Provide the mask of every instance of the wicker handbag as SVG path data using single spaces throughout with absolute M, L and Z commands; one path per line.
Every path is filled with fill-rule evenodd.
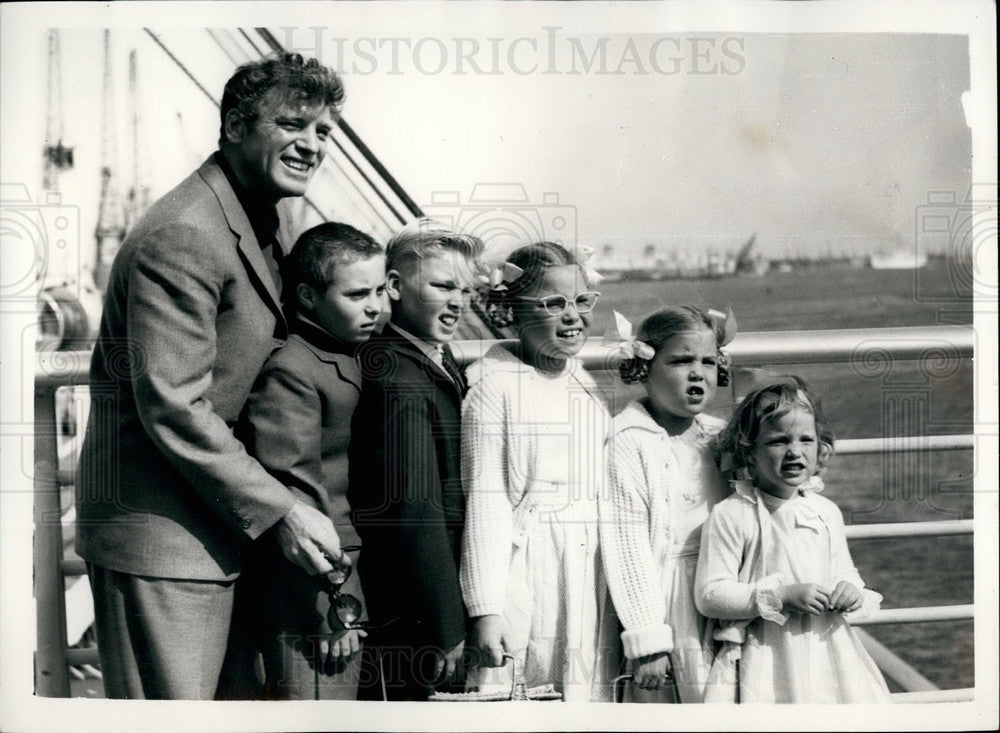
M 485 692 L 474 691 L 458 693 L 434 692 L 427 700 L 438 702 L 488 702 L 511 701 L 559 701 L 563 699 L 562 693 L 555 690 L 553 685 L 549 684 L 527 688 L 523 678 L 523 672 L 522 663 L 512 655 L 505 654 L 502 659 L 507 660 L 513 665 L 512 684 L 510 692 Z

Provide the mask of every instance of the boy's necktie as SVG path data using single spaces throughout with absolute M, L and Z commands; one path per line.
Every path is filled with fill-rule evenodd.
M 442 367 L 459 389 L 460 393 L 464 396 L 467 390 L 467 384 L 460 368 L 449 345 L 446 344 L 439 347 L 439 352 L 441 356 L 441 365 Z

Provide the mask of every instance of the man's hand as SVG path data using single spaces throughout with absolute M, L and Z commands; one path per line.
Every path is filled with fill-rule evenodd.
M 507 652 L 507 645 L 504 636 L 504 626 L 503 619 L 498 615 L 486 615 L 478 617 L 475 621 L 473 631 L 473 646 L 479 653 L 479 665 L 486 667 L 499 667 L 504 665 L 503 655 Z
M 835 612 L 851 612 L 861 607 L 862 603 L 862 593 L 855 585 L 847 581 L 840 581 L 830 595 L 828 606 L 829 610 Z
M 784 609 L 793 612 L 811 615 L 818 615 L 826 612 L 829 604 L 829 593 L 817 584 L 803 583 L 801 584 L 787 585 L 779 587 L 778 594 L 782 600 Z
M 435 667 L 435 679 L 439 682 L 444 682 L 451 681 L 456 683 L 461 682 L 464 678 L 464 667 L 462 660 L 465 642 L 463 640 L 449 650 L 440 650 L 437 652 L 438 658 Z
M 302 568 L 311 575 L 329 572 L 334 568 L 328 557 L 343 566 L 349 566 L 351 562 L 350 558 L 340 550 L 340 541 L 332 522 L 325 514 L 303 502 L 297 501 L 277 526 L 277 540 L 287 559 Z
M 668 673 L 672 672 L 668 652 L 665 651 L 637 658 L 633 680 L 633 684 L 644 690 L 658 690 L 666 688 Z

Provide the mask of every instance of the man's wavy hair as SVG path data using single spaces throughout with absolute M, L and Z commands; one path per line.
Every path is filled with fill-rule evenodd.
M 486 311 L 492 323 L 498 328 L 503 328 L 511 325 L 515 318 L 515 304 L 518 297 L 534 289 L 549 268 L 570 265 L 581 265 L 574 254 L 559 244 L 547 241 L 540 241 L 517 248 L 504 260 L 519 267 L 524 273 L 511 283 L 505 283 L 505 288 L 494 288 L 489 291 L 486 302 Z M 581 276 L 585 277 L 585 273 L 581 272 Z
M 762 426 L 765 422 L 782 416 L 794 409 L 804 409 L 812 414 L 815 421 L 818 446 L 818 466 L 822 470 L 833 453 L 834 434 L 826 418 L 819 400 L 810 390 L 805 381 L 796 376 L 786 376 L 781 381 L 758 388 L 747 395 L 735 410 L 727 425 L 719 436 L 719 448 L 721 453 L 731 455 L 731 470 L 748 469 L 754 466 L 754 453 Z
M 706 328 L 713 333 L 718 348 L 723 337 L 722 329 L 716 327 L 708 313 L 692 305 L 679 305 L 665 308 L 652 314 L 643 320 L 638 329 L 636 339 L 648 344 L 657 352 L 673 337 L 679 333 Z M 638 382 L 645 382 L 649 375 L 650 361 L 635 357 L 623 360 L 619 367 L 619 373 L 623 383 L 630 384 Z M 726 388 L 730 383 L 729 360 L 719 351 L 717 363 L 717 386 Z
M 239 67 L 225 85 L 220 110 L 220 145 L 226 141 L 225 125 L 228 113 L 234 109 L 251 130 L 259 119 L 263 100 L 271 90 L 279 90 L 281 94 L 280 101 L 287 103 L 325 104 L 335 119 L 339 116 L 344 97 L 344 85 L 338 74 L 313 58 L 306 59 L 298 53 L 286 53 L 250 62 Z

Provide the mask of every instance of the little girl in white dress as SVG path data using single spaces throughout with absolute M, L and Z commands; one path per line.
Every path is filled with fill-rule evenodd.
M 504 279 L 492 292 L 493 312 L 498 321 L 509 320 L 520 340 L 511 349 L 497 344 L 466 370 L 469 387 L 462 413 L 462 478 L 468 501 L 460 570 L 463 597 L 473 623 L 472 645 L 481 652 L 481 665 L 469 671 L 467 688 L 483 691 L 510 690 L 510 667 L 503 667 L 503 653 L 515 655 L 528 688 L 552 683 L 567 701 L 609 700 L 618 660 L 615 620 L 609 599 L 600 554 L 597 501 L 604 482 L 603 446 L 611 419 L 600 389 L 575 356 L 586 341 L 591 311 L 599 294 L 591 290 L 588 272 L 560 245 L 544 242 L 516 249 L 504 266 Z
M 738 477 L 732 482 L 736 493 L 716 506 L 704 531 L 696 580 L 696 602 L 701 613 L 727 622 L 715 635 L 725 646 L 715 659 L 705 701 L 789 703 L 869 703 L 890 701 L 885 681 L 849 623 L 877 609 L 882 597 L 866 588 L 851 560 L 841 513 L 834 503 L 818 494 L 824 488 L 818 474 L 832 450 L 833 439 L 817 404 L 802 381 L 794 378 L 753 391 L 739 405 L 723 435 L 724 469 L 729 462 Z
M 609 485 L 601 522 L 605 568 L 616 611 L 623 625 L 622 642 L 634 676 L 624 699 L 631 702 L 701 702 L 713 655 L 712 625 L 694 607 L 693 588 L 702 527 L 712 507 L 729 492 L 715 462 L 715 437 L 725 422 L 704 413 L 719 386 L 728 385 L 728 371 L 720 348 L 735 335 L 735 320 L 712 316 L 690 305 L 661 309 L 643 321 L 634 341 L 626 341 L 627 359 L 619 368 L 624 382 L 644 382 L 648 396 L 630 403 L 615 419 L 608 443 Z M 616 312 L 620 330 L 630 339 L 631 326 Z M 680 701 L 664 676 L 673 673 Z

